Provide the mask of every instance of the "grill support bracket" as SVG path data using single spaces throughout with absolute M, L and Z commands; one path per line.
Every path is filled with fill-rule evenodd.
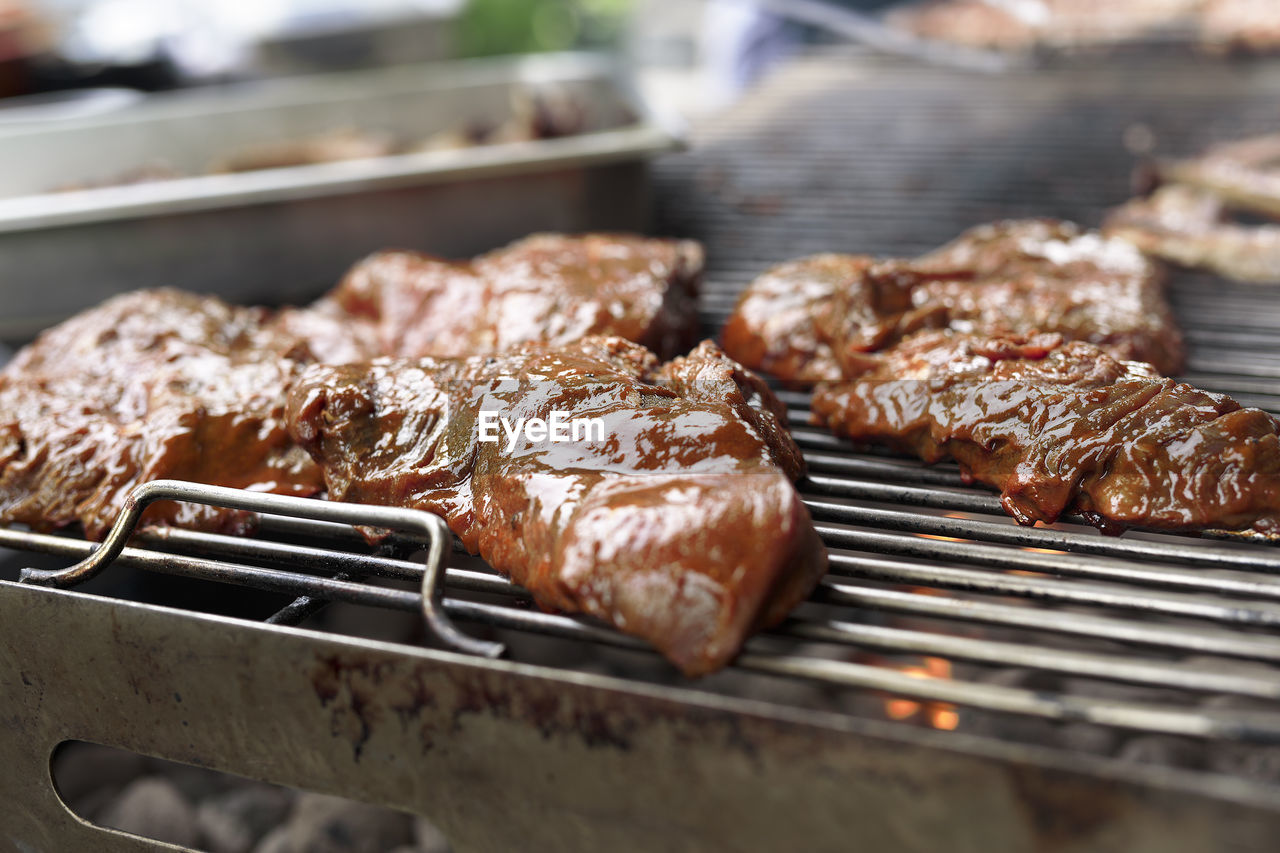
M 370 506 L 248 491 L 174 480 L 161 479 L 141 484 L 132 490 L 103 544 L 78 563 L 63 570 L 23 569 L 20 582 L 64 589 L 89 580 L 120 556 L 148 505 L 163 500 L 180 501 L 324 522 L 383 527 L 421 535 L 429 542 L 422 580 L 422 601 L 425 620 L 436 637 L 453 649 L 490 658 L 500 657 L 504 650 L 502 644 L 467 636 L 455 627 L 443 609 L 441 581 L 444 575 L 444 561 L 453 539 L 444 519 L 424 512 L 405 508 Z M 301 608 L 308 606 L 295 602 Z

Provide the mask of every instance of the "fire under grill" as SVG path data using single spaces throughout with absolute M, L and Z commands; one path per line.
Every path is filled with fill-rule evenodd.
M 50 749 L 64 739 L 86 740 L 421 812 L 435 819 L 461 849 L 762 848 L 789 842 L 806 849 L 1267 850 L 1280 824 L 1280 549 L 1260 541 L 1133 532 L 1112 539 L 1071 520 L 1051 527 L 1018 528 L 990 492 L 962 485 L 958 471 L 849 445 L 807 424 L 808 395 L 782 391 L 810 471 L 800 488 L 831 555 L 831 573 L 785 625 L 756 637 L 725 673 L 686 682 L 644 645 L 590 620 L 538 612 L 521 589 L 456 549 L 435 578 L 429 536 L 398 534 L 371 550 L 349 523 L 391 523 L 386 518 L 264 516 L 257 537 L 239 538 L 177 530 L 142 530 L 92 579 L 64 590 L 0 584 L 0 718 L 23 737 L 0 745 L 12 837 L 44 850 L 91 838 L 45 787 Z M 1126 58 L 1124 67 L 1063 67 L 1025 76 L 976 78 L 837 51 L 793 61 L 727 114 L 698 129 L 692 151 L 659 164 L 657 179 L 662 231 L 705 240 L 711 265 L 702 304 L 709 329 L 718 328 L 743 284 L 770 262 L 818 250 L 918 253 L 983 219 L 1048 214 L 1096 225 L 1106 207 L 1124 200 L 1135 152 L 1186 153 L 1213 139 L 1275 129 L 1280 67 Z M 1179 274 L 1170 293 L 1191 347 L 1189 381 L 1280 414 L 1280 304 L 1268 289 Z M 428 614 L 438 629 L 416 646 L 342 635 L 326 615 L 341 607 Z M 0 529 L 12 566 L 62 568 L 89 557 L 94 546 L 76 537 Z M 258 622 L 217 615 L 218 588 L 251 598 Z M 451 654 L 449 645 L 482 652 L 501 642 L 510 660 Z M 158 585 L 158 575 L 188 579 L 191 587 Z M 139 850 L 138 841 L 93 840 Z

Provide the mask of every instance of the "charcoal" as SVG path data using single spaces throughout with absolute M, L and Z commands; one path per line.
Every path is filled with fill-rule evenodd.
M 452 849 L 450 842 L 431 821 L 424 818 L 416 818 L 413 823 L 413 832 L 415 843 L 414 849 L 419 853 L 449 853 Z
M 156 840 L 190 847 L 198 843 L 194 809 L 173 783 L 161 777 L 149 776 L 136 780 L 127 787 L 116 802 L 106 808 L 100 822 L 105 826 Z
M 412 843 L 411 816 L 379 807 L 312 793 L 304 793 L 299 796 L 288 824 L 288 837 L 294 851 L 310 853 L 383 853 L 397 846 Z
M 277 787 L 247 782 L 242 786 L 211 797 L 201 802 L 196 810 L 196 822 L 206 848 L 213 853 L 246 853 L 271 830 L 285 822 L 294 800 L 293 793 Z

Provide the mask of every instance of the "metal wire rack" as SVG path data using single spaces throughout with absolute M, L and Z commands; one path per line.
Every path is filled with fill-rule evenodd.
M 931 466 L 846 444 L 807 423 L 807 395 L 781 391 L 810 468 L 802 492 L 831 554 L 831 573 L 791 621 L 750 643 L 729 677 L 708 679 L 706 689 L 754 693 L 733 676 L 771 676 L 829 687 L 820 700 L 839 709 L 883 714 L 884 695 L 956 706 L 955 726 L 988 735 L 1043 740 L 1045 732 L 982 722 L 969 711 L 1221 741 L 1271 744 L 1280 738 L 1280 551 L 1265 543 L 1139 533 L 1111 539 L 1070 521 L 1051 528 L 1020 528 L 1003 515 L 993 494 L 963 485 L 954 466 Z M 734 112 L 703 130 L 696 152 L 668 162 L 658 177 L 668 227 L 706 240 L 713 267 L 701 303 L 708 328 L 718 328 L 744 283 L 768 262 L 815 248 L 856 248 L 861 241 L 885 252 L 925 249 L 996 205 L 1000 214 L 1050 213 L 1088 220 L 1120 198 L 1131 159 L 1113 149 L 1135 119 L 1194 141 L 1203 131 L 1176 108 L 1209 109 L 1208 99 L 1224 82 L 1149 71 L 1133 77 L 1122 99 L 1099 88 L 1108 77 L 1079 69 L 1031 78 L 985 78 L 981 87 L 932 69 L 875 61 L 854 52 L 796 63 Z M 295 596 L 296 600 L 268 619 L 278 624 L 303 622 L 329 601 L 417 612 L 425 608 L 421 590 L 378 585 L 377 579 L 422 584 L 424 564 L 408 557 L 423 541 L 400 537 L 372 555 L 350 526 L 314 519 L 264 520 L 262 538 L 244 539 L 174 530 L 145 531 L 115 557 L 118 564 Z M 1182 275 L 1172 282 L 1171 295 L 1192 347 L 1189 380 L 1277 413 L 1280 404 L 1280 306 L 1255 288 Z M 532 610 L 524 591 L 457 552 L 443 576 L 443 613 L 459 621 L 649 655 L 636 642 L 600 624 Z M 0 546 L 84 560 L 93 546 L 73 538 L 2 529 Z M 1237 97 L 1237 124 L 1252 130 L 1269 77 Z M 673 674 L 650 661 L 638 677 L 675 684 Z M 912 143 L 888 150 L 870 144 L 888 131 Z M 952 129 L 951 136 L 906 132 L 925 121 Z M 773 699 L 814 702 L 814 694 L 780 691 Z M 921 672 L 921 657 L 944 660 L 940 672 Z M 839 153 L 848 167 L 829 174 L 823 164 Z M 1083 115 L 1115 133 L 1085 133 Z M 849 159 L 849 139 L 866 144 Z M 1084 160 L 1093 171 L 1072 172 Z

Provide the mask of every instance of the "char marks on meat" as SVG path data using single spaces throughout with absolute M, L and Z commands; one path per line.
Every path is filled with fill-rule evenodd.
M 1223 529 L 1280 535 L 1280 425 L 1270 414 L 1161 376 L 1148 364 L 1119 361 L 1094 346 L 1052 334 L 995 337 L 924 332 L 881 354 L 865 356 L 857 378 L 819 388 L 813 399 L 813 419 L 858 442 L 882 443 L 914 453 L 929 462 L 955 458 L 966 476 L 1000 489 L 1004 508 L 1021 523 L 1052 522 L 1065 513 L 1080 513 L 1105 531 L 1117 532 L 1131 526 L 1169 530 Z
M 289 417 L 293 433 L 323 467 L 330 496 L 339 500 L 416 507 L 443 515 L 467 547 L 529 590 L 543 607 L 594 615 L 654 644 L 688 675 L 712 671 L 728 662 L 751 631 L 776 622 L 806 596 L 825 568 L 824 549 L 790 480 L 801 472 L 801 456 L 784 428 L 784 411 L 763 383 L 706 342 L 687 357 L 661 365 L 647 350 L 617 338 L 590 338 L 556 348 L 523 347 L 500 355 L 462 359 L 381 359 L 365 365 L 312 366 L 292 391 Z M 604 441 L 519 442 L 509 453 L 505 431 L 498 442 L 479 441 L 480 416 L 488 410 L 509 418 L 550 418 L 555 411 L 603 421 Z
M 1182 340 L 1164 295 L 1161 271 L 1132 246 L 1055 220 L 1025 220 L 977 226 L 940 249 L 915 260 L 875 260 L 866 256 L 824 254 L 785 263 L 762 274 L 742 295 L 722 334 L 726 351 L 748 367 L 763 370 L 796 385 L 839 379 L 868 352 L 875 352 L 925 328 L 980 334 L 1054 332 L 1101 346 L 1119 358 L 1150 361 L 1167 373 L 1177 373 L 1184 361 Z
M 322 489 L 322 476 L 310 457 L 293 443 L 284 424 L 284 402 L 307 352 L 297 342 L 267 327 L 265 313 L 171 290 L 160 290 L 119 296 L 44 333 L 0 372 L 0 518 L 44 531 L 82 521 L 88 535 L 97 539 L 109 528 L 131 489 L 143 481 L 171 478 L 294 495 L 313 495 Z M 247 522 L 241 513 L 165 502 L 148 509 L 148 521 L 239 532 Z
M 309 308 L 285 311 L 279 322 L 288 332 L 305 338 L 321 362 L 348 363 L 378 357 L 457 357 L 502 352 L 526 343 L 564 344 L 589 335 L 617 335 L 646 346 L 665 358 L 686 351 L 698 340 L 696 291 L 703 267 L 702 249 L 696 242 L 617 235 L 542 235 L 535 235 L 467 262 L 448 261 L 413 252 L 391 251 L 377 253 L 357 264 L 332 293 Z

